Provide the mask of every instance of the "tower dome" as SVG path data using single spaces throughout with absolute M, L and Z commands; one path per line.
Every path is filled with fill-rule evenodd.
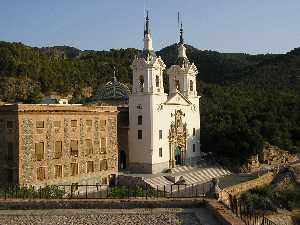
M 130 90 L 127 85 L 124 84 L 118 81 L 115 75 L 115 72 L 112 80 L 108 82 L 100 88 L 97 91 L 94 99 L 96 100 L 94 101 L 113 100 L 120 100 L 127 101 L 130 94 Z

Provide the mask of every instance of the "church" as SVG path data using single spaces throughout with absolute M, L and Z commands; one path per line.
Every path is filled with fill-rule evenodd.
M 152 36 L 149 25 L 149 17 L 147 12 L 144 30 L 144 47 L 142 53 L 135 58 L 131 66 L 133 73 L 132 93 L 129 96 L 129 130 L 128 137 L 129 159 L 129 171 L 139 173 L 160 173 L 177 166 L 194 164 L 200 158 L 200 121 L 199 98 L 196 89 L 196 78 L 198 71 L 195 65 L 188 60 L 186 53 L 186 48 L 184 42 L 182 23 L 180 31 L 180 39 L 178 45 L 178 55 L 176 64 L 167 69 L 161 57 L 157 56 L 153 48 L 152 41 Z M 169 93 L 165 93 L 163 83 L 163 73 L 166 68 L 169 82 Z

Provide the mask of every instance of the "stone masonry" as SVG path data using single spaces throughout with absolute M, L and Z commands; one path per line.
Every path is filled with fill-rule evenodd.
M 42 105 L 17 104 L 13 105 L 5 105 L 0 107 L 0 170 L 3 171 L 0 175 L 0 183 L 4 184 L 26 186 L 41 186 L 55 184 L 107 184 L 114 181 L 117 174 L 118 166 L 117 133 L 117 108 L 110 106 L 57 105 Z

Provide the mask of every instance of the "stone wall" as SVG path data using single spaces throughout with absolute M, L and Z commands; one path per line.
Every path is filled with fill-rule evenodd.
M 271 183 L 275 176 L 275 174 L 271 172 L 269 172 L 255 179 L 241 183 L 222 189 L 219 194 L 219 200 L 229 207 L 230 207 L 230 195 L 233 196 L 238 196 L 242 193 L 249 190 L 254 188 L 263 186 L 267 185 Z

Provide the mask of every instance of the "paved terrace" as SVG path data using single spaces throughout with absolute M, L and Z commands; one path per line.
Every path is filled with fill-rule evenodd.
M 211 199 L 203 200 L 204 199 L 157 199 L 147 200 L 141 199 L 119 200 L 56 200 L 52 199 L 38 200 L 0 200 L 0 225 L 29 225 L 75 224 L 79 224 L 126 225 L 150 225 L 159 224 L 164 225 L 166 224 L 175 225 L 179 224 L 184 225 L 218 225 L 222 224 L 227 225 L 231 224 L 236 225 L 240 225 L 244 224 L 227 209 L 221 204 L 215 200 Z

